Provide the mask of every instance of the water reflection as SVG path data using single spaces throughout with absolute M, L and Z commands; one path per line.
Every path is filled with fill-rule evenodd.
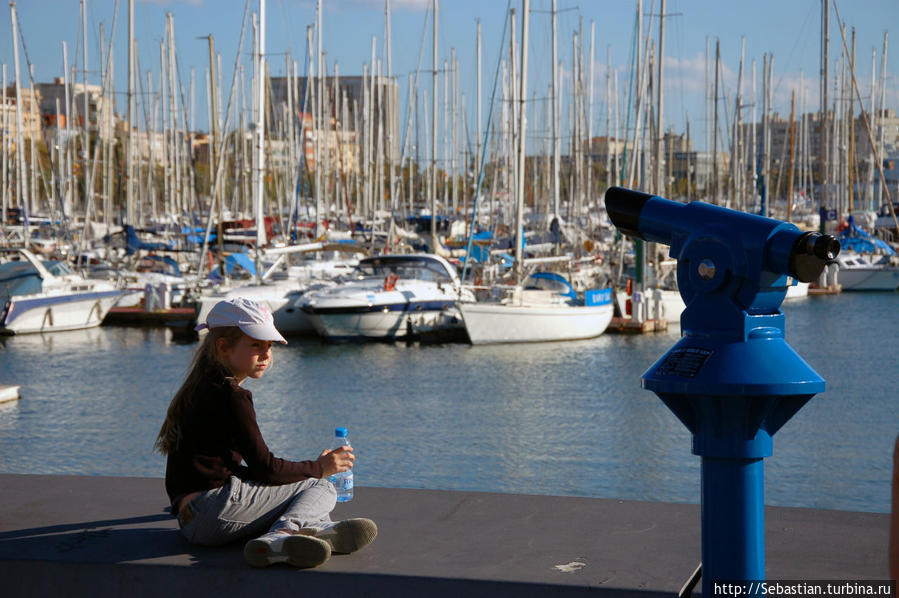
M 519 346 L 424 346 L 399 344 L 327 345 L 312 339 L 290 339 L 290 345 L 275 348 L 275 365 L 262 380 L 245 383 L 254 395 L 260 427 L 276 455 L 296 459 L 313 458 L 332 442 L 334 426 L 347 425 L 359 458 L 356 471 L 359 485 L 496 491 L 690 502 L 699 501 L 699 459 L 690 452 L 690 436 L 656 396 L 640 388 L 640 375 L 675 343 L 680 333 L 675 329 L 666 334 L 641 337 L 604 336 L 590 341 Z M 103 328 L 82 331 L 0 339 L 0 383 L 23 385 L 21 401 L 0 407 L 0 466 L 4 472 L 163 476 L 164 460 L 151 449 L 167 406 L 184 375 L 197 343 L 183 343 L 167 329 Z M 771 504 L 883 511 L 889 510 L 889 472 L 895 427 L 890 341 L 899 331 L 893 312 L 895 297 L 843 296 L 837 301 L 821 297 L 786 306 L 788 342 L 828 381 L 828 390 L 813 400 L 776 435 L 774 456 L 766 461 L 766 501 Z

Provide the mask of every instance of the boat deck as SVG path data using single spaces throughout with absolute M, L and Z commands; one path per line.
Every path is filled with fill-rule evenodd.
M 169 513 L 162 479 L 73 476 L 40 476 L 1 474 L 0 485 L 0 576 L 3 596 L 201 596 L 248 595 L 294 597 L 298 595 L 472 597 L 481 596 L 673 596 L 696 567 L 700 557 L 699 505 L 580 498 L 358 487 L 355 501 L 338 505 L 335 519 L 365 515 L 377 521 L 381 533 L 372 546 L 350 556 L 336 556 L 318 569 L 299 571 L 283 564 L 260 570 L 249 567 L 243 560 L 241 543 L 218 548 L 191 547 L 183 538 Z M 766 508 L 768 579 L 887 579 L 888 514 L 786 508 Z

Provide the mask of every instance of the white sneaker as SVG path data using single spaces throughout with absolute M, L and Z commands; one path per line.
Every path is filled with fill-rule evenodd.
M 370 544 L 375 538 L 378 532 L 377 525 L 371 519 L 363 518 L 352 518 L 335 523 L 331 526 L 322 530 L 310 528 L 303 528 L 297 533 L 304 534 L 323 540 L 329 544 L 332 553 L 347 554 L 354 552 Z
M 255 539 L 251 540 L 245 545 L 244 552 L 245 559 L 253 567 L 264 567 L 277 563 L 286 563 L 301 568 L 311 568 L 321 565 L 329 559 L 331 554 L 331 545 L 327 542 L 316 537 L 307 535 L 295 535 L 279 532 L 269 532 Z

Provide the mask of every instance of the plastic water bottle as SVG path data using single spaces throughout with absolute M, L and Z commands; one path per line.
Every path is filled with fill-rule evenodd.
M 354 495 L 354 477 L 352 469 L 347 470 L 347 471 L 335 474 L 329 477 L 329 481 L 333 484 L 337 492 L 337 502 L 346 502 L 352 500 Z M 335 429 L 335 448 L 339 448 L 343 446 L 351 446 L 347 434 L 347 429 L 344 427 L 339 427 Z

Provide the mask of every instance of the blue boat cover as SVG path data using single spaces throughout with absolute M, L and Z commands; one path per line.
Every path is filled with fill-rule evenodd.
M 177 261 L 172 258 L 167 256 L 147 255 L 142 259 L 165 263 L 164 264 L 169 267 L 167 273 L 176 276 L 183 276 Z
M 882 240 L 872 237 L 866 232 L 855 224 L 854 217 L 850 215 L 848 221 L 848 227 L 840 233 L 838 238 L 842 248 L 852 250 L 858 253 L 875 253 L 878 249 L 887 255 L 893 256 L 897 253 L 892 247 Z
M 524 288 L 529 289 L 540 289 L 556 291 L 561 295 L 572 299 L 576 299 L 576 294 L 570 283 L 563 277 L 557 273 L 549 272 L 538 272 L 530 275 L 525 281 Z
M 42 292 L 42 280 L 36 268 L 26 261 L 11 261 L 0 265 L 0 297 L 4 301 L 12 296 L 32 294 Z
M 253 261 L 248 254 L 242 253 L 232 253 L 225 258 L 225 270 L 228 275 L 233 271 L 235 267 L 239 266 L 255 277 L 256 274 L 256 269 Z M 220 279 L 221 277 L 218 271 L 218 265 L 209 273 L 209 278 L 214 279 Z
M 174 246 L 170 243 L 155 242 L 155 243 L 141 241 L 132 225 L 125 225 L 124 227 L 126 234 L 126 255 L 132 255 L 137 251 L 141 249 L 148 250 L 171 250 Z

